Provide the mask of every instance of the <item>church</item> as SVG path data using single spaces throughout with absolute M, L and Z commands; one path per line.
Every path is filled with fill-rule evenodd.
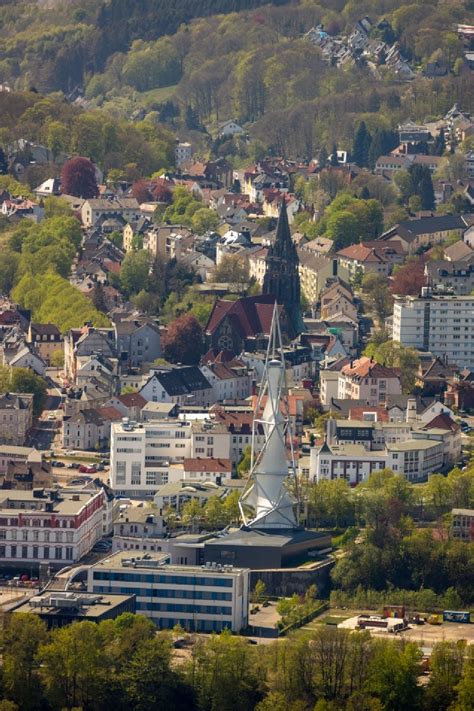
M 205 329 L 206 347 L 217 351 L 225 350 L 236 356 L 244 350 L 251 352 L 266 349 L 271 327 L 273 312 L 273 306 L 276 300 L 279 306 L 280 320 L 285 341 L 293 339 L 305 330 L 300 311 L 300 293 L 299 260 L 296 248 L 291 236 L 285 202 L 283 199 L 280 211 L 274 242 L 268 251 L 262 295 L 246 297 L 233 301 L 221 298 L 216 301 Z
M 267 295 L 273 295 L 279 305 L 284 306 L 284 323 L 288 337 L 292 339 L 305 330 L 300 309 L 301 294 L 300 290 L 299 261 L 296 246 L 291 236 L 285 200 L 283 197 L 280 210 L 276 232 L 276 239 L 269 249 L 266 260 L 266 269 L 262 294 Z

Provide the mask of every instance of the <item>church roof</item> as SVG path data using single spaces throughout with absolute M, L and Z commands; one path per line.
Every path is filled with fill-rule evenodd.
M 225 317 L 229 318 L 242 337 L 247 338 L 254 337 L 259 334 L 264 334 L 266 335 L 270 333 L 275 300 L 275 297 L 271 295 L 261 295 L 259 296 L 247 297 L 232 301 L 221 299 L 217 300 L 211 313 L 206 329 L 206 334 L 211 335 L 215 332 Z

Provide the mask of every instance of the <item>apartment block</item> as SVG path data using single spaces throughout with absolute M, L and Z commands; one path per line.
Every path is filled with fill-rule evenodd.
M 474 296 L 459 296 L 433 293 L 430 288 L 424 287 L 420 297 L 412 296 L 394 296 L 393 339 L 408 347 L 431 352 L 435 356 L 446 357 L 461 368 L 474 369 Z

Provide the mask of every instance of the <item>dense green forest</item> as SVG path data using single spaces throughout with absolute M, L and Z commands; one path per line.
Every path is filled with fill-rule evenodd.
M 145 0 L 133 3 L 120 0 L 99 3 L 83 0 L 40 4 L 26 0 L 17 3 L 7 2 L 0 7 L 0 80 L 18 89 L 45 92 L 83 90 L 88 110 L 106 110 L 108 120 L 130 118 L 139 123 L 146 117 L 151 124 L 166 124 L 173 132 L 188 133 L 197 147 L 210 149 L 211 143 L 203 127 L 213 134 L 219 120 L 234 117 L 243 122 L 251 141 L 212 146 L 219 153 L 245 159 L 257 157 L 270 148 L 288 155 L 312 156 L 322 143 L 329 147 L 336 141 L 349 149 L 356 126 L 364 119 L 370 131 L 389 130 L 406 117 L 419 120 L 443 114 L 456 100 L 467 110 L 474 110 L 473 74 L 462 63 L 462 44 L 455 32 L 456 22 L 474 22 L 473 0 L 437 0 L 410 2 L 396 0 L 307 0 L 266 3 L 259 0 Z M 417 74 L 413 82 L 399 82 L 386 67 L 380 67 L 378 81 L 363 61 L 336 67 L 324 60 L 320 50 L 304 39 L 304 33 L 321 22 L 331 36 L 346 36 L 365 13 L 376 23 L 385 18 L 390 24 L 391 40 L 395 40 Z M 424 78 L 421 70 L 434 60 L 445 61 L 451 73 L 435 79 Z M 373 38 L 381 36 L 374 23 Z
M 128 614 L 96 624 L 85 621 L 48 632 L 37 616 L 13 614 L 3 629 L 1 675 L 3 699 L 0 703 L 2 711 L 24 711 L 73 709 L 91 711 L 107 709 L 145 711 L 152 709 L 215 711 L 375 711 L 471 711 L 472 705 L 474 661 L 474 646 L 466 647 L 465 642 L 440 642 L 434 645 L 429 682 L 418 684 L 421 673 L 421 650 L 414 642 L 371 638 L 368 632 L 354 633 L 323 625 L 313 632 L 258 647 L 228 633 L 192 640 L 177 629 L 176 634 L 190 644 L 184 654 L 174 652 L 171 633 L 157 633 L 153 624 L 144 617 Z

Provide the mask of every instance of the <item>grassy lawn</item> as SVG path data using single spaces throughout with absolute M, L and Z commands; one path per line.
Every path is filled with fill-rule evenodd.
M 145 105 L 156 102 L 163 102 L 167 100 L 174 95 L 178 85 L 171 85 L 173 86 L 164 87 L 153 89 L 147 92 L 140 93 L 139 96 L 140 101 Z

